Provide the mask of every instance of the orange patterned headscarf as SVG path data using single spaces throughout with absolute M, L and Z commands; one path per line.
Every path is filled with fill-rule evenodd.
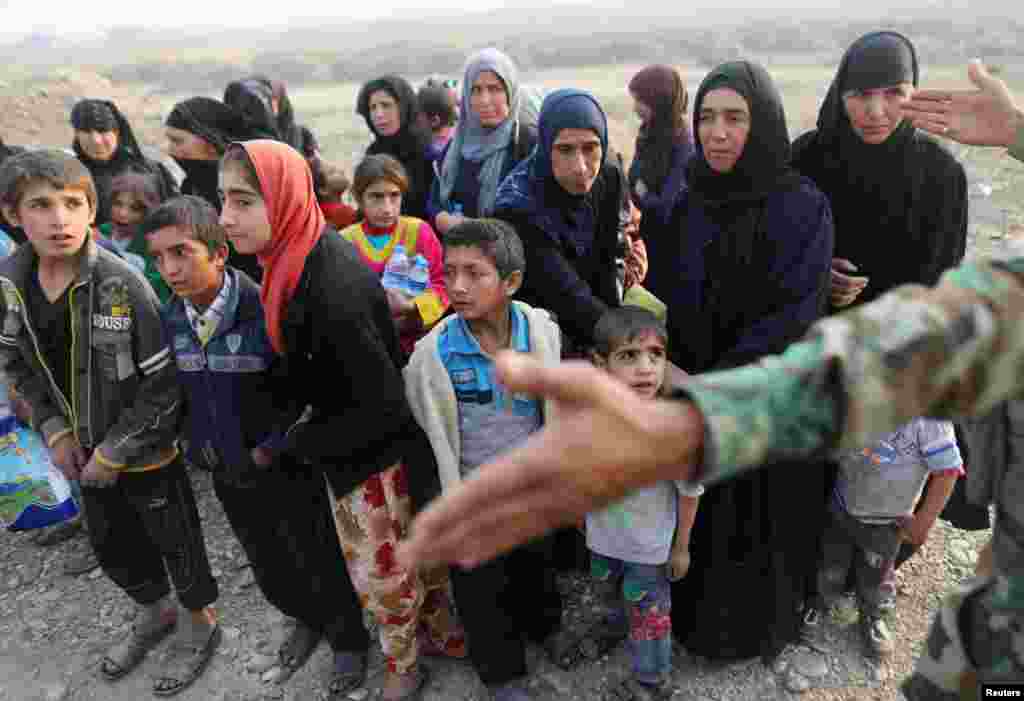
M 326 220 L 318 205 L 311 173 L 306 160 L 298 151 L 281 142 L 270 140 L 253 140 L 238 144 L 247 154 L 255 169 L 269 217 L 272 233 L 270 244 L 258 254 L 258 259 L 264 270 L 261 292 L 268 334 L 275 350 L 282 355 L 286 350 L 281 325 L 289 303 L 299 283 L 307 257 L 319 239 L 326 225 Z

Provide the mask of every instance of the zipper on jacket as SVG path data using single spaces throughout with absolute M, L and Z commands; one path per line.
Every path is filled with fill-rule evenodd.
M 75 329 L 77 324 L 76 313 L 73 300 L 75 286 L 72 286 L 68 293 L 69 320 L 71 329 L 71 338 L 70 351 L 68 363 L 69 381 L 69 386 L 72 406 L 77 408 L 75 386 L 75 380 L 76 374 L 75 369 L 76 341 L 76 334 Z M 78 430 L 77 421 L 75 421 L 74 433 L 77 438 Z
M 78 439 L 78 428 L 77 415 L 67 398 L 57 384 L 51 370 L 48 366 L 39 348 L 38 339 L 31 323 L 28 312 L 28 307 L 17 286 L 12 284 L 12 288 L 17 296 L 22 309 L 25 325 L 32 340 L 37 359 L 46 374 L 55 395 L 63 404 L 66 416 L 70 421 L 74 436 Z M 69 314 L 71 311 L 71 290 L 69 290 Z M 72 359 L 74 350 L 74 340 L 72 346 Z M 74 372 L 71 378 L 73 384 Z M 72 334 L 74 326 L 72 322 Z
M 96 445 L 93 429 L 94 425 L 92 413 L 93 405 L 92 391 L 93 385 L 93 364 L 91 354 L 86 366 L 86 389 L 88 393 L 88 397 L 86 405 L 87 415 L 87 426 L 89 434 L 90 443 L 89 448 L 94 449 Z M 89 287 L 89 293 L 88 314 L 91 314 L 95 308 L 94 301 L 94 294 L 95 288 L 90 278 Z M 90 349 L 92 346 L 92 340 L 93 328 L 87 315 L 86 332 L 88 336 L 88 342 Z
M 186 312 L 186 320 L 190 334 L 197 345 L 202 361 L 202 373 L 206 396 L 210 398 L 208 405 L 214 428 L 218 425 L 216 402 L 213 398 L 214 392 L 211 383 L 212 378 L 209 366 L 209 357 L 205 347 L 200 340 Z M 222 459 L 210 441 L 205 441 L 200 451 L 210 463 L 210 469 L 217 470 L 221 465 Z M 212 336 L 207 342 L 213 341 Z

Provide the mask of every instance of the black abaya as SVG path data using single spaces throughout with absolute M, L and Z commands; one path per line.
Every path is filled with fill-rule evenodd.
M 824 310 L 832 251 L 832 224 L 826 197 L 789 168 L 789 140 L 780 97 L 767 73 L 759 66 L 744 62 L 723 65 L 708 75 L 698 92 L 694 112 L 697 116 L 706 93 L 725 86 L 745 96 L 751 110 L 751 132 L 740 160 L 729 174 L 713 173 L 700 146 L 687 171 L 688 189 L 681 195 L 664 236 L 649 241 L 649 290 L 668 304 L 670 354 L 675 363 L 691 374 L 737 366 L 780 351 L 803 334 Z M 825 517 L 825 473 L 822 464 L 804 462 L 758 471 L 708 488 L 699 505 L 691 537 L 691 569 L 686 577 L 672 586 L 672 631 L 690 653 L 714 659 L 774 658 L 789 643 L 799 639 L 803 606 L 817 567 L 818 541 Z

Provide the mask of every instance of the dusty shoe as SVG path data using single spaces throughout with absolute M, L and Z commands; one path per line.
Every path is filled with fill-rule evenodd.
M 164 599 L 156 604 L 139 608 L 140 613 L 130 632 L 122 641 L 110 648 L 101 662 L 100 672 L 107 681 L 116 681 L 129 673 L 141 662 L 148 652 L 174 629 L 177 619 L 177 610 Z
M 883 617 L 876 616 L 864 616 L 862 626 L 868 653 L 872 656 L 878 658 L 886 658 L 892 655 L 895 647 L 891 633 Z

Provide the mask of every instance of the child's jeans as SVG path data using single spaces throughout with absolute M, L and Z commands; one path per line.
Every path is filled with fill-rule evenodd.
M 671 593 L 665 565 L 644 565 L 605 557 L 591 552 L 591 573 L 608 602 L 612 604 L 610 617 L 613 621 L 617 618 L 624 624 L 628 618 L 630 647 L 632 656 L 634 677 L 643 684 L 656 685 L 670 673 L 672 661 L 671 616 Z
M 843 594 L 850 569 L 854 570 L 857 591 L 862 613 L 870 617 L 878 617 L 895 606 L 895 579 L 892 572 L 901 541 L 899 527 L 895 524 L 883 524 L 879 525 L 864 523 L 845 512 L 840 506 L 833 505 L 830 510 L 829 521 L 823 536 L 823 559 L 818 583 L 822 606 L 827 607 Z

